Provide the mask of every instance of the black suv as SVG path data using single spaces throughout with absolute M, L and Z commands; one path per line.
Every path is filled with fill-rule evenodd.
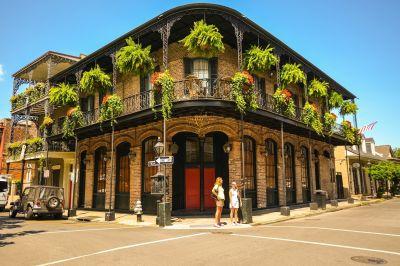
M 50 186 L 32 186 L 24 189 L 22 195 L 20 195 L 20 199 L 14 202 L 10 203 L 11 205 L 9 212 L 9 216 L 14 219 L 18 213 L 23 213 L 26 219 L 31 219 L 35 215 L 37 216 L 52 215 L 56 218 L 62 218 L 63 213 L 64 197 L 64 192 L 63 188 L 56 187 Z

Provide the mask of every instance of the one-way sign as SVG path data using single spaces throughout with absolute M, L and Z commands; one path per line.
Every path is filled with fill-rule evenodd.
M 174 161 L 174 157 L 172 156 L 161 156 L 159 157 L 154 161 L 158 164 L 173 164 Z
M 148 167 L 153 167 L 161 165 L 159 164 L 155 161 L 148 161 Z

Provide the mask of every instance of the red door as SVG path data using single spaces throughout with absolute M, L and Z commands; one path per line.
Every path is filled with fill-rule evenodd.
M 215 168 L 204 168 L 204 208 L 207 209 L 213 208 L 215 207 L 215 203 L 213 199 L 211 197 L 211 191 L 213 187 L 215 179 Z
M 185 199 L 186 205 L 186 209 L 200 209 L 200 168 L 186 168 L 185 171 L 185 185 L 186 193 Z

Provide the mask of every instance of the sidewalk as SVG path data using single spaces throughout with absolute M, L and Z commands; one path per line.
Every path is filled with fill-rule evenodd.
M 355 204 L 350 204 L 346 201 L 340 202 L 338 207 L 334 207 L 327 203 L 326 210 L 317 210 L 311 211 L 309 207 L 295 208 L 291 209 L 290 216 L 281 216 L 279 209 L 271 209 L 254 211 L 253 216 L 253 223 L 250 225 L 231 225 L 228 216 L 224 215 L 221 221 L 227 224 L 220 229 L 233 229 L 247 228 L 253 226 L 274 223 L 292 219 L 300 218 L 317 215 L 322 213 L 338 211 L 340 210 L 367 205 L 384 201 L 383 199 L 368 199 L 370 200 L 363 201 L 355 200 Z M 214 220 L 212 216 L 186 216 L 184 217 L 174 217 L 172 220 L 173 225 L 165 228 L 166 229 L 176 229 L 180 230 L 189 229 L 219 229 L 214 227 L 213 228 Z M 142 215 L 143 222 L 137 224 L 136 215 L 128 213 L 115 213 L 116 220 L 112 222 L 106 222 L 133 226 L 156 226 L 156 215 Z M 105 222 L 105 212 L 95 211 L 77 210 L 77 217 L 71 217 L 68 219 L 86 222 Z

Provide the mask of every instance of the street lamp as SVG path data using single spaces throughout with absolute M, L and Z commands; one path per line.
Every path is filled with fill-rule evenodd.
M 154 152 L 156 153 L 157 157 L 161 155 L 162 154 L 163 154 L 164 149 L 164 145 L 162 141 L 161 143 L 161 139 L 162 138 L 158 137 L 157 142 L 154 147 Z

